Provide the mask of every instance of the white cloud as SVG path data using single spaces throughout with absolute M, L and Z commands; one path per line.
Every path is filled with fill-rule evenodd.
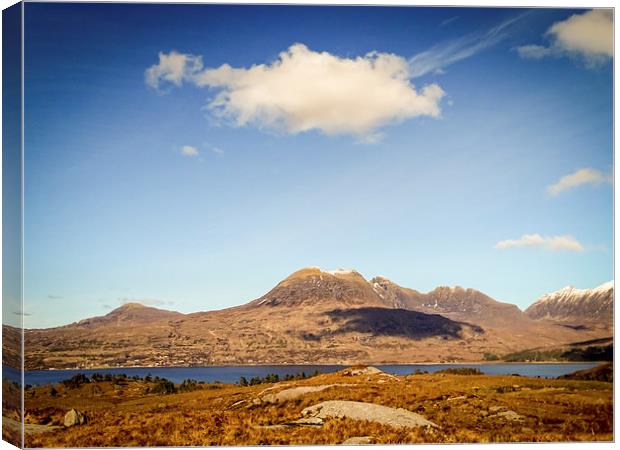
M 613 11 L 610 9 L 605 10 L 601 9 L 597 9 L 585 13 L 581 15 L 574 15 L 564 21 L 553 24 L 548 33 L 554 36 L 558 45 L 562 48 L 568 51 L 581 53 L 587 56 L 600 56 L 609 58 L 613 57 Z
M 227 64 L 214 69 L 204 69 L 200 57 L 175 53 L 167 54 L 160 53 L 160 62 L 145 71 L 147 84 L 158 89 L 165 82 L 178 86 L 184 81 L 190 81 L 199 87 L 209 87 L 219 91 L 206 107 L 214 116 L 236 126 L 248 125 L 295 134 L 311 130 L 319 130 L 328 135 L 349 134 L 361 139 L 375 134 L 377 129 L 385 125 L 420 116 L 440 117 L 440 103 L 445 91 L 437 84 L 429 84 L 418 90 L 410 82 L 410 67 L 406 59 L 394 54 L 372 52 L 356 58 L 344 58 L 325 52 L 312 51 L 302 44 L 296 44 L 280 54 L 277 60 L 269 64 L 261 64 L 246 68 L 233 68 Z
M 225 153 L 226 152 L 222 149 L 218 147 L 211 147 L 211 152 L 218 156 L 223 156 Z
M 414 56 L 409 60 L 411 77 L 415 78 L 429 74 L 442 74 L 447 66 L 473 56 L 478 53 L 499 43 L 509 35 L 510 28 L 530 13 L 526 12 L 513 17 L 491 28 L 483 33 L 471 33 L 460 38 L 444 42 Z
M 517 51 L 522 58 L 531 59 L 540 59 L 553 53 L 551 49 L 547 47 L 539 45 L 526 45 L 517 47 Z
M 495 246 L 496 249 L 505 249 L 519 247 L 534 247 L 557 251 L 563 250 L 568 251 L 583 252 L 585 249 L 581 243 L 569 235 L 544 237 L 537 233 L 535 234 L 527 234 L 518 239 L 511 239 L 499 241 Z
M 587 184 L 593 185 L 610 184 L 613 182 L 612 176 L 610 174 L 606 174 L 598 170 L 590 168 L 582 168 L 571 174 L 563 176 L 555 183 L 547 188 L 548 193 L 553 196 L 556 196 L 566 190 Z
M 175 51 L 166 54 L 160 51 L 159 56 L 159 63 L 148 68 L 145 72 L 145 81 L 152 88 L 157 89 L 161 86 L 162 82 L 167 82 L 180 87 L 184 81 L 191 80 L 193 76 L 203 68 L 202 57 L 186 54 L 181 54 Z
M 195 147 L 187 145 L 181 148 L 180 153 L 184 156 L 194 157 L 199 155 L 199 152 Z
M 604 63 L 613 57 L 613 11 L 609 9 L 595 9 L 584 13 L 573 15 L 567 19 L 553 24 L 544 35 L 552 40 L 548 47 L 537 45 L 528 45 L 516 48 L 520 55 L 525 58 L 539 59 L 546 56 L 578 55 L 583 58 L 587 65 L 594 66 Z

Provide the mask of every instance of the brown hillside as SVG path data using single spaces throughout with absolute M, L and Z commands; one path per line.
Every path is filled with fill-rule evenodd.
M 183 314 L 135 305 L 126 305 L 104 316 L 57 328 L 26 331 L 26 367 L 30 369 L 75 367 L 240 364 L 359 364 L 459 361 L 481 361 L 485 353 L 504 354 L 544 345 L 557 345 L 601 337 L 587 330 L 577 330 L 529 318 L 513 305 L 498 302 L 475 290 L 458 288 L 439 288 L 426 294 L 400 287 L 386 279 L 374 279 L 368 282 L 356 271 L 322 271 L 316 267 L 296 271 L 262 297 L 242 306 L 217 311 Z

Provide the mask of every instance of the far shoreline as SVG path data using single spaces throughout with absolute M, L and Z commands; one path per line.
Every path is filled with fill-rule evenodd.
M 95 370 L 148 369 L 189 369 L 212 368 L 265 367 L 305 367 L 338 366 L 344 368 L 358 366 L 373 366 L 377 367 L 388 366 L 456 366 L 477 365 L 484 366 L 507 365 L 547 365 L 552 364 L 556 365 L 569 364 L 579 365 L 592 364 L 601 364 L 613 362 L 614 361 L 527 361 L 517 362 L 487 361 L 477 362 L 473 361 L 471 362 L 456 362 L 452 363 L 444 362 L 427 362 L 405 363 L 366 363 L 344 364 L 339 363 L 327 364 L 245 364 L 211 365 L 176 366 L 103 366 L 88 368 L 56 368 L 44 369 L 24 370 L 24 373 L 64 371 Z M 16 370 L 21 369 L 3 364 Z

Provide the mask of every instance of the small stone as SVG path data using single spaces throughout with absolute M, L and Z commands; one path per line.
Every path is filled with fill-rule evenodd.
M 286 425 L 281 424 L 278 424 L 274 425 L 268 425 L 258 426 L 258 428 L 269 429 L 276 430 L 280 430 L 290 428 Z
M 80 411 L 75 409 L 71 409 L 64 417 L 64 426 L 69 427 L 77 425 L 81 425 L 86 424 L 88 420 L 86 415 Z
M 361 445 L 372 444 L 373 442 L 373 438 L 369 436 L 355 436 L 357 437 L 352 437 L 342 442 L 342 445 Z
M 514 411 L 510 410 L 500 412 L 495 415 L 489 417 L 492 418 L 502 418 L 509 421 L 520 421 L 518 422 L 525 420 L 525 416 L 520 415 Z
M 299 425 L 321 425 L 323 424 L 323 420 L 321 418 L 317 417 L 304 417 L 293 422 L 294 424 Z

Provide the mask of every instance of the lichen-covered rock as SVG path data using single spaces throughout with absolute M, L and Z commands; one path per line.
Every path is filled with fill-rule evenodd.
M 418 414 L 401 408 L 393 408 L 381 405 L 369 403 L 352 401 L 333 400 L 324 402 L 305 408 L 302 412 L 302 416 L 306 418 L 311 417 L 323 419 L 332 418 L 349 418 L 355 420 L 363 420 L 376 422 L 395 427 L 415 428 L 418 427 L 437 427 L 437 425 Z
M 355 436 L 357 437 L 352 437 L 342 442 L 342 445 L 363 445 L 372 444 L 373 442 L 373 438 L 369 436 Z
M 346 376 L 374 375 L 380 374 L 384 374 L 384 372 L 377 368 L 372 366 L 355 366 L 342 370 L 342 374 Z
M 64 417 L 64 426 L 69 427 L 86 424 L 88 420 L 87 416 L 82 412 L 75 409 L 71 409 Z
M 281 403 L 287 401 L 296 399 L 310 393 L 319 392 L 335 385 L 318 385 L 316 386 L 300 386 L 286 389 L 277 393 L 271 393 L 264 396 L 261 399 L 263 403 Z

